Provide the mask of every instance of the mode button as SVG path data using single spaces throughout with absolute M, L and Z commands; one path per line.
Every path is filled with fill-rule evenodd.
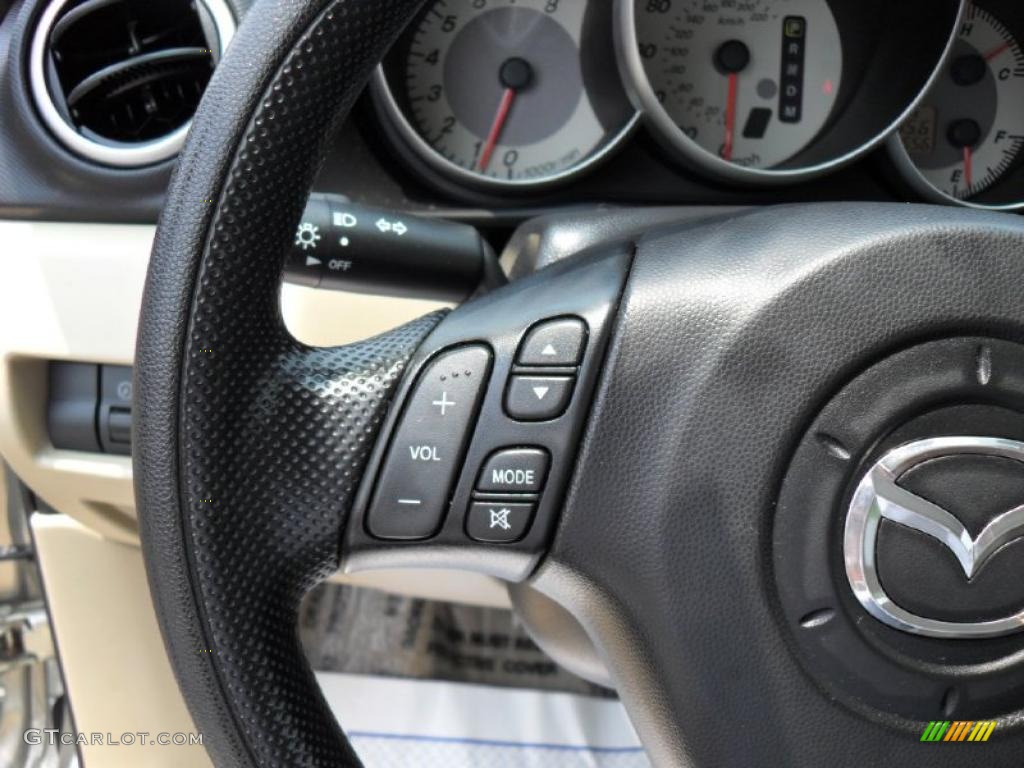
M 538 493 L 542 490 L 548 469 L 549 457 L 546 451 L 536 448 L 517 448 L 501 450 L 491 455 L 484 465 L 475 490 L 486 493 Z

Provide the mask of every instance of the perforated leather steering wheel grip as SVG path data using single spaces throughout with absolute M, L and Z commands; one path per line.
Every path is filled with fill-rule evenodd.
M 157 234 L 144 297 L 136 359 L 135 485 L 148 578 L 168 653 L 195 723 L 217 766 L 357 766 L 358 761 L 324 701 L 295 636 L 297 606 L 305 591 L 337 566 L 339 543 L 356 484 L 403 366 L 440 316 L 430 316 L 371 340 L 341 348 L 313 349 L 296 342 L 283 327 L 278 302 L 283 259 L 323 152 L 325 139 L 348 111 L 373 68 L 419 4 L 418 0 L 267 0 L 252 7 L 209 86 L 178 164 Z

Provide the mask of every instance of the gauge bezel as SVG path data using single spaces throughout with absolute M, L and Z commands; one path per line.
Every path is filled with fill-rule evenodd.
M 615 17 L 613 26 L 615 51 L 625 89 L 651 129 L 652 134 L 679 160 L 693 170 L 715 179 L 746 186 L 774 186 L 797 183 L 820 177 L 852 163 L 883 144 L 909 116 L 929 91 L 951 53 L 968 0 L 959 0 L 959 8 L 940 56 L 924 85 L 902 112 L 878 134 L 845 153 L 825 161 L 802 167 L 772 168 L 752 168 L 728 162 L 702 147 L 678 126 L 658 99 L 648 77 L 639 51 L 634 0 L 615 0 L 613 10 Z
M 640 122 L 640 113 L 635 109 L 629 120 L 619 131 L 609 136 L 597 150 L 588 155 L 576 165 L 544 178 L 512 180 L 486 176 L 475 173 L 447 159 L 423 139 L 400 106 L 388 81 L 385 66 L 382 62 L 373 72 L 370 83 L 370 93 L 379 114 L 383 115 L 404 145 L 414 156 L 443 177 L 462 186 L 482 191 L 516 191 L 524 193 L 538 192 L 562 186 L 579 178 L 592 170 L 610 157 L 636 130 Z
M 1009 212 L 1024 210 L 1024 201 L 1001 204 L 977 202 L 969 199 L 961 199 L 948 194 L 932 184 L 922 173 L 910 157 L 898 131 L 889 136 L 886 148 L 891 161 L 903 180 L 926 201 L 940 204 L 953 205 L 981 210 Z

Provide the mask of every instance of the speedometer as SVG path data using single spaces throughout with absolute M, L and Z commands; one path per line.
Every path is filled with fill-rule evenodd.
M 661 142 L 689 166 L 726 180 L 761 183 L 803 180 L 830 171 L 863 155 L 886 138 L 919 100 L 948 53 L 962 5 L 958 0 L 858 0 L 857 4 L 836 0 L 616 0 L 616 42 L 620 68 L 628 92 Z
M 379 72 L 375 84 L 376 97 L 406 146 L 442 174 L 477 186 L 538 187 L 571 177 L 599 160 L 626 134 L 636 118 L 608 52 L 611 46 L 611 0 L 441 0 L 429 4 Z
M 781 164 L 807 146 L 824 125 L 835 104 L 842 77 L 841 41 L 834 18 L 825 0 L 754 0 L 750 2 L 718 5 L 714 12 L 704 0 L 636 0 L 636 32 L 646 75 L 668 115 L 698 147 L 728 162 L 747 167 L 766 168 Z

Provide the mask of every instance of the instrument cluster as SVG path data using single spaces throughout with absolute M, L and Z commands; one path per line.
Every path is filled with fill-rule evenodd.
M 455 187 L 491 193 L 536 193 L 577 180 L 645 132 L 656 142 L 665 161 L 709 181 L 738 188 L 790 184 L 829 174 L 885 144 L 892 169 L 925 200 L 1000 208 L 1024 207 L 1024 53 L 1019 42 L 1024 31 L 1024 6 L 1013 0 L 862 0 L 856 4 L 835 0 L 429 0 L 374 75 L 371 96 L 390 139 L 411 162 Z

